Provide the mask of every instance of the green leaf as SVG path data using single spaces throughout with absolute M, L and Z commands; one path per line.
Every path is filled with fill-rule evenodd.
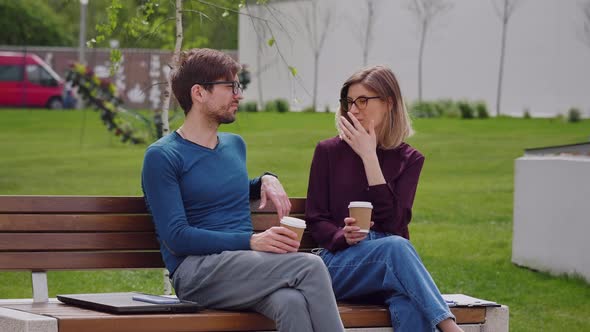
M 272 47 L 275 43 L 275 39 L 274 37 L 270 39 L 267 41 L 267 42 L 270 47 Z
M 86 42 L 86 46 L 89 48 L 93 48 L 97 41 L 95 40 L 97 39 L 92 38 L 92 39 Z
M 296 68 L 292 66 L 288 66 L 288 68 L 290 71 L 292 75 L 292 76 L 296 76 L 297 74 L 297 70 Z

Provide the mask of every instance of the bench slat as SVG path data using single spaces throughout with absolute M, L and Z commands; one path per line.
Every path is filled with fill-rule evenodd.
M 4 253 L 0 254 L 0 265 L 3 271 L 10 270 L 24 270 L 35 271 L 58 270 L 82 270 L 105 269 L 129 269 L 152 268 L 163 268 L 164 264 L 159 251 L 151 252 L 43 252 L 21 253 Z
M 122 215 L 102 214 L 98 215 L 90 214 L 55 214 L 51 215 L 37 214 L 0 214 L 0 232 L 59 232 L 100 231 L 154 231 L 154 226 L 150 215 L 145 214 L 127 215 Z
M 134 214 L 147 213 L 147 211 L 143 197 L 120 197 L 114 196 L 110 197 L 104 196 L 4 196 L 0 195 L 0 213 L 119 213 Z
M 261 201 L 258 200 L 250 202 L 250 209 L 252 213 L 273 213 L 277 211 L 271 201 L 268 201 L 266 207 L 263 209 L 258 209 Z M 301 214 L 305 213 L 305 204 L 306 198 L 289 198 L 292 206 L 290 212 L 292 214 Z
M 18 233 L 0 234 L 0 252 L 5 251 L 46 251 L 101 250 L 159 250 L 159 245 L 153 232 L 123 233 L 95 233 Z
M 256 232 L 263 231 L 273 226 L 280 226 L 278 215 L 273 213 L 271 214 L 254 214 L 254 212 L 251 216 L 253 228 Z M 304 215 L 302 214 L 290 213 L 290 216 L 297 218 L 304 219 Z
M 147 211 L 143 197 L 139 196 L 48 196 L 14 196 L 0 195 L 0 213 L 147 213 Z M 305 198 L 290 198 L 292 206 L 291 213 L 298 214 L 304 213 L 305 209 Z M 274 205 L 269 201 L 266 207 L 260 210 L 258 208 L 260 201 L 252 201 L 250 205 L 252 213 L 273 213 L 276 211 Z
M 0 214 L 0 232 L 58 232 L 81 231 L 154 231 L 154 226 L 150 215 L 146 214 L 34 214 Z M 273 226 L 279 226 L 278 216 L 275 214 L 252 214 L 252 222 L 254 231 L 263 231 Z M 290 214 L 290 216 L 303 219 L 304 214 Z
M 174 322 L 174 331 L 236 331 L 259 330 L 272 330 L 276 327 L 271 320 L 257 313 L 251 312 L 239 312 L 208 310 L 193 314 L 181 314 L 115 315 L 78 308 L 58 303 L 48 303 L 44 304 L 18 304 L 6 306 L 10 308 L 54 317 L 59 320 L 60 332 L 71 332 L 75 331 L 98 332 L 107 331 L 116 332 L 131 331 L 154 332 L 170 331 L 172 317 Z M 340 303 L 339 310 L 345 327 L 350 328 L 390 326 L 389 311 L 384 306 Z M 450 308 L 460 324 L 479 324 L 485 322 L 485 308 Z

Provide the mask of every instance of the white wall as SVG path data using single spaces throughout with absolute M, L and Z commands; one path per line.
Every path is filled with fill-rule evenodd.
M 580 0 L 521 0 L 509 23 L 505 67 L 502 112 L 521 116 L 525 107 L 535 116 L 547 116 L 566 112 L 571 106 L 579 107 L 585 117 L 590 117 L 590 47 L 581 42 L 578 33 L 581 29 L 582 17 L 579 8 Z M 490 112 L 494 112 L 500 48 L 501 25 L 490 0 L 447 0 L 455 5 L 451 10 L 434 21 L 433 29 L 427 39 L 424 60 L 424 99 L 453 98 L 483 99 L 487 102 Z M 257 53 L 256 38 L 250 18 L 241 14 L 239 26 L 239 62 L 248 64 L 253 71 L 257 71 L 256 60 L 259 55 L 263 64 L 270 64 L 261 78 L 264 100 L 282 97 L 291 100 L 294 108 L 310 106 L 313 81 L 313 58 L 307 40 L 300 7 L 310 6 L 309 1 L 301 0 L 270 2 L 283 26 L 272 25 L 272 29 L 285 61 L 279 59 L 276 49 L 263 44 L 261 53 Z M 355 36 L 359 29 L 359 23 L 364 11 L 365 1 L 355 0 L 320 0 L 318 18 L 330 11 L 335 19 L 335 26 L 330 30 L 320 59 L 318 107 L 321 111 L 326 104 L 336 108 L 339 89 L 345 79 L 362 66 L 362 48 Z M 406 7 L 408 0 L 379 0 L 377 4 L 373 43 L 369 53 L 369 64 L 385 64 L 391 67 L 398 77 L 407 100 L 417 99 L 417 64 L 419 41 L 415 20 Z M 246 92 L 246 100 L 256 100 L 258 95 L 256 76 Z M 285 62 L 297 68 L 300 78 L 300 84 L 290 76 Z M 251 13 L 267 18 L 269 14 L 262 9 L 250 4 Z M 265 35 L 264 42 L 271 36 Z
M 512 251 L 512 261 L 520 265 L 555 274 L 574 274 L 581 275 L 590 283 L 590 157 L 530 156 L 517 158 L 515 168 L 514 209 L 514 227 Z

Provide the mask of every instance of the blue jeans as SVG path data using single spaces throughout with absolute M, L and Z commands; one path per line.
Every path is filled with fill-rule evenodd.
M 454 318 L 433 280 L 410 242 L 402 237 L 380 232 L 371 231 L 366 239 L 359 243 L 347 249 L 333 253 L 324 249 L 319 254 L 326 265 L 331 276 L 333 288 L 337 300 L 358 300 L 385 303 L 389 308 L 392 324 L 395 332 L 437 331 L 436 325 L 445 319 Z

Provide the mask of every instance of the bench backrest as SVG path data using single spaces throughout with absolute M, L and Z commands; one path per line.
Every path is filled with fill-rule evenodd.
M 59 270 L 156 268 L 164 267 L 160 254 L 151 217 L 147 212 L 143 197 L 52 196 L 0 196 L 0 270 L 25 270 L 36 271 Z M 258 211 L 258 202 L 252 202 L 251 207 L 254 230 L 259 232 L 279 224 L 273 205 Z M 291 215 L 302 218 L 304 213 L 305 198 L 293 198 Z M 305 234 L 301 247 L 303 251 L 311 250 L 314 246 L 310 236 Z

